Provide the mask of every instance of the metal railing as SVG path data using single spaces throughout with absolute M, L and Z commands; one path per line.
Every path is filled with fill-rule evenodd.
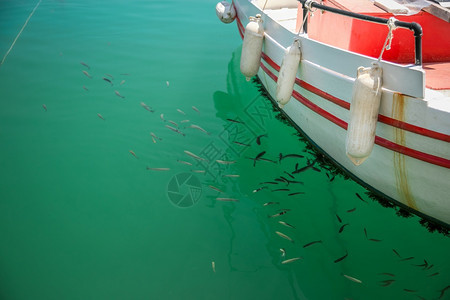
M 310 7 L 338 14 L 365 21 L 382 24 L 388 24 L 389 19 L 382 18 L 365 15 L 339 9 L 319 4 L 313 1 L 301 0 L 297 0 L 302 4 L 304 17 L 308 12 L 308 8 L 304 5 L 306 4 Z M 422 65 L 422 29 L 419 23 L 413 22 L 406 22 L 395 20 L 394 24 L 397 27 L 405 28 L 414 31 L 415 47 L 415 65 Z M 306 34 L 307 31 L 307 22 L 304 22 L 303 29 Z

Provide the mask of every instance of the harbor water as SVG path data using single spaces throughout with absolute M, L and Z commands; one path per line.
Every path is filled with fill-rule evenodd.
M 417 216 L 403 217 L 398 207 L 385 207 L 370 197 L 365 188 L 330 166 L 273 106 L 256 79 L 247 82 L 239 70 L 242 40 L 235 24 L 222 24 L 214 14 L 217 1 L 133 0 L 90 1 L 86 0 L 1 0 L 0 5 L 0 251 L 0 299 L 396 299 L 450 299 L 450 238 L 441 232 L 428 230 Z

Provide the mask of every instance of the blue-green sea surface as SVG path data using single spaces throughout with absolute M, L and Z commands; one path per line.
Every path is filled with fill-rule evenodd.
M 238 69 L 242 42 L 235 23 L 224 25 L 215 16 L 216 0 L 179 1 L 1 0 L 0 8 L 0 86 L 0 299 L 450 299 L 450 241 L 448 237 L 420 226 L 418 217 L 403 218 L 396 215 L 396 209 L 384 207 L 369 198 L 363 187 L 316 164 L 300 173 L 291 173 L 314 162 L 315 156 L 293 127 L 280 120 L 270 101 L 262 95 L 256 82 L 247 82 Z

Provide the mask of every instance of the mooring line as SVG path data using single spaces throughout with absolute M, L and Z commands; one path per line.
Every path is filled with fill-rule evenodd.
M 0 63 L 0 67 L 4 62 L 6 58 L 14 46 L 19 37 L 25 28 L 29 21 L 32 16 L 40 4 L 42 0 L 39 0 L 37 4 L 32 11 L 26 20 L 23 26 L 16 37 Z

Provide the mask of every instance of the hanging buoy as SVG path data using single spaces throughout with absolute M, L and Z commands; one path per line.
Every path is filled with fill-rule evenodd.
M 299 40 L 295 40 L 291 46 L 287 48 L 282 62 L 277 83 L 276 95 L 276 99 L 281 109 L 282 107 L 288 103 L 291 98 L 292 93 L 294 88 L 295 81 L 301 56 Z
M 367 159 L 372 151 L 374 144 L 376 127 L 382 91 L 381 92 L 382 78 L 382 69 L 378 64 L 374 63 L 372 67 L 368 68 L 359 67 L 357 71 L 357 77 L 353 87 L 352 99 L 350 109 L 350 121 L 349 119 L 346 141 L 346 154 L 355 165 L 359 165 Z
M 263 42 L 264 33 L 264 29 L 262 23 L 261 15 L 257 14 L 256 17 L 250 17 L 250 22 L 246 25 L 241 55 L 240 67 L 241 73 L 245 76 L 248 81 L 257 74 L 260 65 Z
M 227 24 L 233 22 L 236 17 L 236 11 L 233 4 L 226 1 L 222 1 L 216 4 L 216 14 L 218 17 L 222 22 Z

